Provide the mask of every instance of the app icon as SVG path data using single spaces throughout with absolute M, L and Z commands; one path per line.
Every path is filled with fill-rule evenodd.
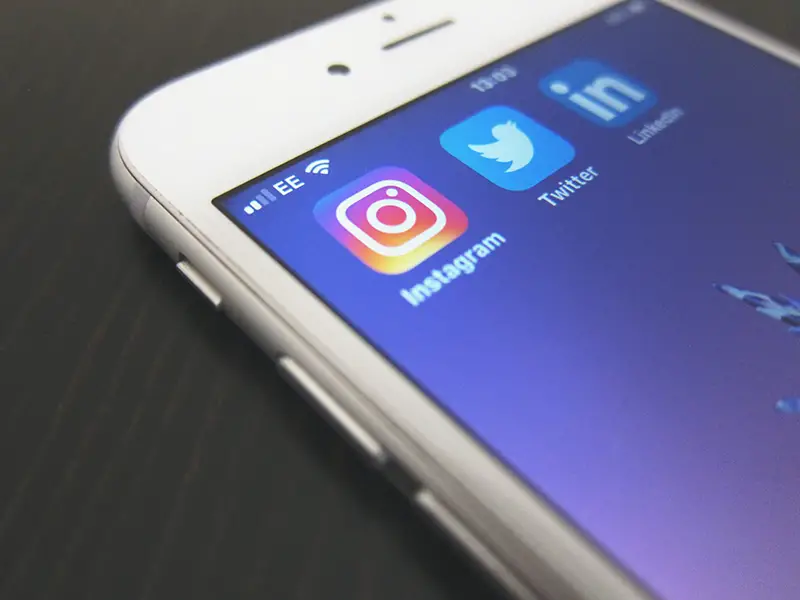
M 519 191 L 531 188 L 562 167 L 571 162 L 575 154 L 574 148 L 564 139 L 520 112 L 506 106 L 492 106 L 470 117 L 445 131 L 440 137 L 440 143 L 447 152 L 496 185 L 506 190 Z
M 552 73 L 540 81 L 540 88 L 545 94 L 593 122 L 608 127 L 615 127 L 627 124 L 653 106 L 657 100 L 655 93 L 634 80 L 615 71 L 602 63 L 591 60 L 576 60 L 567 66 Z
M 381 274 L 397 274 L 406 272 L 436 253 L 458 237 L 467 229 L 468 219 L 461 209 L 434 189 L 406 170 L 395 167 L 384 167 L 373 171 L 320 200 L 314 208 L 314 215 L 322 227 L 365 264 Z

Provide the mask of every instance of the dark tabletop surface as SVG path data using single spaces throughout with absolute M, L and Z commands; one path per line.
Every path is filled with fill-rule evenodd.
M 357 0 L 137 0 L 1 0 L 0 5 L 0 473 L 0 597 L 56 599 L 215 598 L 459 600 L 497 597 L 491 586 L 415 514 L 404 498 L 367 467 L 278 377 L 267 358 L 177 275 L 172 264 L 134 225 L 115 194 L 107 172 L 107 146 L 115 121 L 130 103 L 157 84 L 212 61 L 322 19 L 357 4 Z M 791 0 L 714 0 L 717 6 L 800 46 L 800 11 Z

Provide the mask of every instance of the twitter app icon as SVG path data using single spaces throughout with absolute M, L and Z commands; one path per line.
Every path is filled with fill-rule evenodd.
M 572 145 L 555 133 L 518 111 L 506 106 L 492 106 L 470 117 L 445 131 L 440 137 L 440 143 L 447 152 L 496 185 L 509 191 L 523 191 L 531 188 L 573 160 L 575 151 Z

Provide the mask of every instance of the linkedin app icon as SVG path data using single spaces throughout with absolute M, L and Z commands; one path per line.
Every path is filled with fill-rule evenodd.
M 545 94 L 584 117 L 598 124 L 608 127 L 615 127 L 625 125 L 651 108 L 658 101 L 655 93 L 629 77 L 620 73 L 597 61 L 589 60 L 577 60 L 541 79 L 540 88 Z

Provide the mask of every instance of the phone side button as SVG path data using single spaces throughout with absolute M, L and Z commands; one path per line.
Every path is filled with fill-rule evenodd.
M 414 503 L 443 530 L 464 550 L 509 591 L 512 593 L 513 597 L 528 600 L 542 600 L 534 593 L 513 574 L 468 528 L 427 489 L 421 489 L 414 495 Z
M 181 260 L 176 265 L 178 270 L 212 305 L 216 310 L 220 310 L 222 303 L 222 296 L 212 284 L 190 263 L 186 260 Z
M 312 376 L 293 359 L 284 355 L 277 359 L 277 367 L 280 374 L 290 385 L 307 398 L 312 401 L 333 424 L 338 427 L 355 446 L 361 449 L 373 461 L 379 465 L 386 464 L 388 457 L 387 453 L 377 440 L 364 429 Z

